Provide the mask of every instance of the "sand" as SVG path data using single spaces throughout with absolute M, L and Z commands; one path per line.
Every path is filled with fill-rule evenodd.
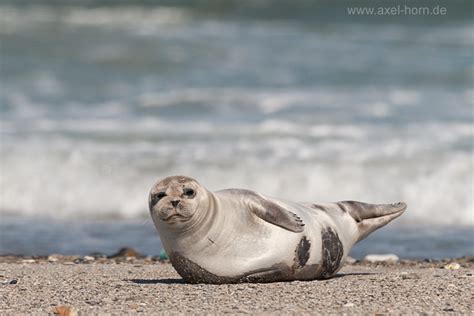
M 194 313 L 323 313 L 369 314 L 386 313 L 441 313 L 472 314 L 474 302 L 473 295 L 473 277 L 474 263 L 472 258 L 458 259 L 460 267 L 454 270 L 444 268 L 448 262 L 400 262 L 392 264 L 376 264 L 362 263 L 346 264 L 336 277 L 324 281 L 290 282 L 263 284 L 197 285 L 185 284 L 169 263 L 148 259 L 112 260 L 114 259 L 72 258 L 28 259 L 13 257 L 0 257 L 0 314 L 37 313 L 44 314 L 59 311 L 56 307 L 63 306 L 72 308 L 80 314 L 103 313 L 129 314 L 142 313 L 152 314 L 173 312 Z

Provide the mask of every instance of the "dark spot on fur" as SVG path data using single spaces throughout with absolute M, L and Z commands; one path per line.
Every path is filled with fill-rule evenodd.
M 310 205 L 312 206 L 312 208 L 326 212 L 329 210 L 325 207 L 321 205 L 315 204 Z
M 179 252 L 172 252 L 170 256 L 170 260 L 173 266 L 181 277 L 188 283 L 210 283 L 214 284 L 231 283 L 235 283 L 235 279 L 230 277 L 221 277 L 213 274 L 204 269 L 190 260 L 181 255 Z
M 310 255 L 310 249 L 311 245 L 310 241 L 305 237 L 307 236 L 303 236 L 298 245 L 295 251 L 296 255 L 294 260 L 295 264 L 295 268 L 300 268 L 304 267 L 308 260 Z
M 345 203 L 339 202 L 337 203 L 336 203 L 343 212 L 348 213 L 347 205 Z
M 360 214 L 362 214 L 363 210 L 362 205 L 360 202 L 352 201 L 344 201 L 336 203 L 342 211 L 346 212 L 352 216 L 356 221 L 357 222 L 361 222 L 362 220 L 361 216 L 360 218 Z
M 322 241 L 322 269 L 320 277 L 323 278 L 329 278 L 339 269 L 343 255 L 344 250 L 343 245 L 339 238 L 337 233 L 333 229 L 328 227 L 321 231 Z

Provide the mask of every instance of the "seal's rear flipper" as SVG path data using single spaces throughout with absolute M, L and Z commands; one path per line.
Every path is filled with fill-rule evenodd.
M 406 203 L 401 202 L 390 204 L 370 204 L 352 201 L 345 201 L 337 203 L 342 210 L 347 212 L 358 222 L 359 236 L 357 241 L 360 241 L 372 232 L 381 227 L 387 224 L 394 219 L 399 216 L 405 211 L 407 207 Z

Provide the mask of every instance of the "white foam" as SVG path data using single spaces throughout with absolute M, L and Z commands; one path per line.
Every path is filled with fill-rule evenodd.
M 137 6 L 101 7 L 92 7 L 88 8 L 71 6 L 67 7 L 58 8 L 51 6 L 42 6 L 34 5 L 26 7 L 17 7 L 5 5 L 0 5 L 0 10 L 2 13 L 2 19 L 0 19 L 0 33 L 11 33 L 30 28 L 35 28 L 42 24 L 49 23 L 59 23 L 68 24 L 73 26 L 102 27 L 118 29 L 124 29 L 144 34 L 152 32 L 160 31 L 160 27 L 180 25 L 190 20 L 190 14 L 185 8 L 169 7 L 154 7 L 148 8 Z
M 117 144 L 100 144 L 93 142 L 52 141 L 48 144 L 33 141 L 17 146 L 13 144 L 2 147 L 1 158 L 0 197 L 2 213 L 12 212 L 27 216 L 50 215 L 67 218 L 121 217 L 128 218 L 146 216 L 147 211 L 146 198 L 149 188 L 158 178 L 173 174 L 185 174 L 195 177 L 211 189 L 234 187 L 250 188 L 266 194 L 292 200 L 311 201 L 331 201 L 352 199 L 376 203 L 381 203 L 405 200 L 410 207 L 399 223 L 421 223 L 473 225 L 473 189 L 474 166 L 471 155 L 464 153 L 455 153 L 436 156 L 418 154 L 409 158 L 397 154 L 397 150 L 375 155 L 375 149 L 362 160 L 355 159 L 357 147 L 342 143 L 328 147 L 331 142 L 308 146 L 305 141 L 295 138 L 271 138 L 263 148 L 258 148 L 259 142 L 238 141 L 232 146 L 226 146 L 226 142 L 210 142 L 204 146 L 198 142 L 182 143 L 177 147 L 173 142 Z M 318 153 L 326 150 L 332 150 L 332 156 Z

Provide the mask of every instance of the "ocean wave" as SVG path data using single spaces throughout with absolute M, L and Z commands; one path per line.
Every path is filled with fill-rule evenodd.
M 3 44 L 0 132 L 0 211 L 25 216 L 52 216 L 68 218 L 120 217 L 133 218 L 146 215 L 146 193 L 156 179 L 171 174 L 187 174 L 195 177 L 211 188 L 244 187 L 288 199 L 321 201 L 353 199 L 375 202 L 406 200 L 410 207 L 399 223 L 472 223 L 472 141 L 474 134 L 472 119 L 473 90 L 469 49 L 471 22 L 458 21 L 450 26 L 361 23 L 332 21 L 327 25 L 310 12 L 311 20 L 282 19 L 273 12 L 263 13 L 270 5 L 266 2 L 254 19 L 240 19 L 226 1 L 222 16 L 186 3 L 181 7 L 139 6 L 129 1 L 124 5 L 100 6 L 109 3 L 84 0 L 63 3 L 53 0 L 33 0 L 37 4 L 17 5 L 11 0 L 1 1 L 0 35 Z M 446 18 L 456 20 L 456 14 L 451 13 Z
M 282 88 L 276 89 L 257 89 L 236 87 L 220 88 L 210 88 L 202 87 L 175 90 L 148 92 L 138 95 L 136 99 L 139 106 L 145 108 L 160 108 L 194 106 L 201 105 L 208 111 L 228 111 L 233 109 L 244 110 L 253 110 L 258 109 L 261 114 L 271 114 L 289 110 L 301 109 L 304 111 L 329 110 L 333 113 L 339 110 L 344 111 L 349 108 L 356 108 L 366 115 L 375 117 L 386 116 L 392 116 L 408 107 L 426 107 L 426 102 L 438 99 L 440 104 L 456 100 L 456 107 L 467 110 L 466 103 L 471 102 L 467 99 L 472 93 L 470 89 L 464 90 L 464 96 L 454 92 L 425 90 L 416 90 L 399 88 L 379 89 L 365 87 L 360 89 L 334 88 L 286 89 Z
M 0 22 L 0 33 L 13 33 L 18 31 L 36 27 L 41 24 L 54 23 L 60 23 L 78 27 L 82 26 L 132 30 L 135 28 L 144 33 L 158 31 L 160 27 L 178 25 L 188 22 L 191 17 L 189 13 L 185 8 L 169 7 L 154 7 L 150 8 L 133 5 L 113 7 L 90 7 L 68 6 L 62 7 L 34 5 L 25 7 L 20 7 L 5 5 L 0 5 L 0 10 L 3 13 Z
M 277 151 L 287 152 L 287 156 L 298 155 L 302 152 L 308 153 L 308 160 L 336 157 L 337 161 L 357 161 L 361 162 L 382 157 L 386 159 L 402 157 L 413 158 L 432 152 L 444 152 L 448 153 L 457 151 L 468 152 L 472 147 L 471 141 L 474 136 L 474 129 L 471 123 L 434 121 L 422 122 L 409 122 L 399 126 L 374 124 L 369 122 L 360 123 L 314 122 L 296 121 L 280 118 L 269 118 L 256 123 L 243 121 L 229 122 L 203 121 L 199 122 L 175 121 L 157 117 L 118 118 L 58 119 L 32 117 L 28 119 L 23 118 L 21 126 L 16 120 L 3 120 L 0 125 L 3 136 L 2 142 L 4 146 L 11 145 L 14 151 L 16 147 L 38 147 L 46 145 L 53 151 L 74 146 L 93 153 L 104 148 L 127 152 L 131 154 L 144 147 L 166 155 L 172 155 L 178 152 L 187 152 L 201 146 L 206 152 L 218 144 L 220 149 L 209 159 L 227 160 L 238 154 L 249 156 L 259 156 L 259 153 L 266 153 L 262 158 L 275 156 Z M 174 150 L 170 153 L 164 150 L 164 144 L 168 144 Z M 238 152 L 242 148 L 246 148 L 246 152 Z M 29 138 L 23 139 L 27 134 Z
M 127 91 L 127 98 L 113 92 L 106 95 L 105 101 L 87 103 L 71 100 L 60 102 L 64 98 L 70 98 L 60 80 L 51 73 L 42 71 L 31 74 L 29 80 L 34 83 L 26 88 L 30 90 L 26 93 L 13 84 L 6 84 L 0 96 L 4 101 L 2 106 L 7 116 L 44 117 L 60 119 L 70 116 L 86 119 L 100 117 L 114 118 L 129 115 L 147 116 L 153 114 L 161 118 L 181 116 L 185 112 L 200 116 L 228 118 L 254 116 L 260 120 L 281 115 L 289 115 L 293 119 L 311 119 L 319 122 L 336 117 L 340 120 L 358 118 L 391 118 L 409 120 L 408 114 L 415 113 L 417 120 L 423 121 L 436 119 L 442 114 L 463 118 L 471 114 L 470 109 L 472 89 L 465 89 L 460 93 L 453 91 L 425 89 L 415 90 L 399 88 L 377 89 L 369 87 L 359 88 L 335 88 L 331 87 L 305 88 L 276 88 L 272 89 L 244 87 L 210 87 L 171 89 L 136 93 L 133 86 L 121 86 L 121 89 Z M 443 105 L 450 103 L 452 108 Z
M 2 176 L 0 180 L 1 213 L 25 216 L 52 216 L 62 218 L 135 218 L 147 215 L 147 192 L 156 179 L 172 174 L 185 174 L 195 177 L 210 189 L 216 190 L 231 187 L 242 187 L 256 190 L 265 194 L 291 200 L 314 201 L 359 200 L 376 203 L 405 200 L 410 207 L 399 223 L 421 223 L 473 225 L 473 190 L 474 165 L 470 153 L 455 153 L 436 156 L 420 156 L 410 159 L 394 156 L 389 159 L 380 157 L 358 162 L 348 159 L 342 161 L 329 156 L 325 159 L 307 160 L 313 154 L 310 149 L 297 151 L 301 144 L 297 140 L 275 141 L 270 145 L 281 146 L 269 153 L 264 150 L 256 152 L 253 145 L 242 143 L 216 151 L 204 146 L 192 145 L 181 151 L 170 143 L 160 145 L 161 154 L 153 151 L 148 143 L 137 147 L 137 152 L 123 151 L 113 151 L 113 147 L 106 147 L 94 153 L 86 147 L 70 148 L 65 144 L 63 150 L 45 150 L 45 146 L 22 148 L 7 148 L 1 155 Z M 235 148 L 239 148 L 248 155 L 235 155 Z M 346 148 L 348 156 L 353 148 Z

